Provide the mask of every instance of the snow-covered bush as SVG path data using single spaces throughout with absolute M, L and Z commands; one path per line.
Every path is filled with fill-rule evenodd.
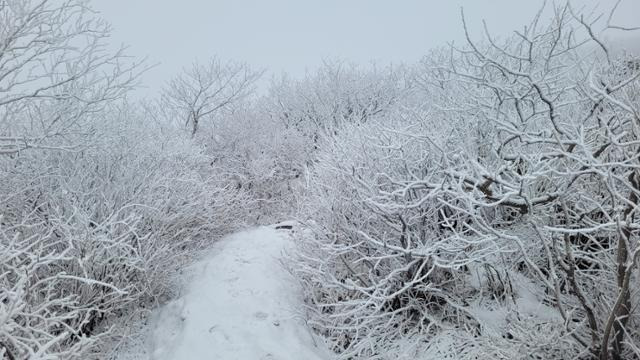
M 233 183 L 235 187 L 249 195 L 257 205 L 252 208 L 247 221 L 263 224 L 277 222 L 293 215 L 299 200 L 307 160 L 305 151 L 306 141 L 296 132 L 288 129 L 280 122 L 269 117 L 264 111 L 264 104 L 260 101 L 254 104 L 245 103 L 235 111 L 215 119 L 211 126 L 203 126 L 198 140 L 203 146 L 207 155 L 211 157 L 213 165 L 222 170 Z
M 202 147 L 174 127 L 124 102 L 123 97 L 135 83 L 141 67 L 127 59 L 121 51 L 108 52 L 109 27 L 81 0 L 9 0 L 0 3 L 0 357 L 12 359 L 71 359 L 106 358 L 111 340 L 123 334 L 115 329 L 119 318 L 155 306 L 171 295 L 173 274 L 184 262 L 193 258 L 212 241 L 243 224 L 247 211 L 255 205 L 245 191 L 234 186 L 232 173 L 220 169 Z
M 471 239 L 460 234 L 470 217 L 455 207 L 464 207 L 446 187 L 454 185 L 443 174 L 440 163 L 444 158 L 437 145 L 429 143 L 426 138 L 412 138 L 413 134 L 426 133 L 433 129 L 425 124 L 414 124 L 408 133 L 402 121 L 392 121 L 392 117 L 374 120 L 365 125 L 345 127 L 348 137 L 338 138 L 330 150 L 323 151 L 311 175 L 308 202 L 313 221 L 300 246 L 301 265 L 294 270 L 304 283 L 315 312 L 311 324 L 333 341 L 334 348 L 345 358 L 385 358 L 393 354 L 404 354 L 409 358 L 415 355 L 402 339 L 428 338 L 443 330 L 444 321 L 471 317 L 465 306 L 476 290 L 466 283 L 470 263 L 481 260 L 490 250 L 480 246 L 482 239 Z
M 308 215 L 314 220 L 300 242 L 296 272 L 308 290 L 313 326 L 327 337 L 342 358 L 386 358 L 434 353 L 440 358 L 638 358 L 637 295 L 629 286 L 638 275 L 639 251 L 636 214 L 638 207 L 637 153 L 638 91 L 640 72 L 634 59 L 615 57 L 596 36 L 595 26 L 567 5 L 553 7 L 551 23 L 543 27 L 540 13 L 526 31 L 499 42 L 488 35 L 479 43 L 470 38 L 468 48 L 451 50 L 446 58 L 441 51 L 426 59 L 416 79 L 425 97 L 421 107 L 414 100 L 363 124 L 343 128 L 321 152 L 309 183 Z
M 365 123 L 371 118 L 386 112 L 394 104 L 401 99 L 411 86 L 405 69 L 392 67 L 378 68 L 365 68 L 339 61 L 325 63 L 316 73 L 307 76 L 301 80 L 293 80 L 285 77 L 273 82 L 264 108 L 270 118 L 284 125 L 285 129 L 297 132 L 307 141 L 305 148 L 300 150 L 307 152 L 307 158 L 313 159 L 313 152 L 321 146 L 324 137 L 336 135 L 344 124 Z
M 188 136 L 179 137 L 174 130 L 164 133 L 160 127 L 152 127 L 132 111 L 125 109 L 111 109 L 110 114 L 121 114 L 120 118 L 111 118 L 101 130 L 102 137 L 92 139 L 93 146 L 77 152 L 53 152 L 31 151 L 0 159 L 2 218 L 0 280 L 9 292 L 2 294 L 0 340 L 14 358 L 73 358 L 104 357 L 106 340 L 119 334 L 108 327 L 109 323 L 140 308 L 151 308 L 171 295 L 173 274 L 186 262 L 197 256 L 197 250 L 204 248 L 217 238 L 240 226 L 252 202 L 243 192 L 237 189 Z

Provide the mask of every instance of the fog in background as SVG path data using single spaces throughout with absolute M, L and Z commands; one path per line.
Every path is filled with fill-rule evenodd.
M 542 5 L 543 0 L 469 0 L 447 1 L 423 0 L 329 0 L 317 1 L 285 0 L 186 0 L 177 1 L 161 0 L 95 0 L 92 5 L 114 26 L 113 43 L 128 45 L 130 55 L 148 57 L 150 63 L 159 64 L 145 75 L 142 93 L 153 94 L 173 75 L 197 59 L 204 60 L 215 55 L 225 60 L 231 59 L 247 62 L 256 68 L 266 68 L 271 75 L 285 72 L 293 76 L 302 76 L 308 71 L 312 71 L 325 59 L 341 59 L 359 63 L 375 62 L 382 65 L 416 61 L 431 48 L 451 41 L 464 42 L 460 11 L 463 6 L 471 28 L 479 30 L 484 19 L 494 35 L 505 35 L 526 25 Z M 636 25 L 640 12 L 640 0 L 625 0 L 620 4 L 614 23 L 621 25 Z M 584 7 L 597 13 L 608 11 L 616 0 L 581 0 L 572 2 L 576 8 Z M 610 38 L 618 35 L 606 34 Z

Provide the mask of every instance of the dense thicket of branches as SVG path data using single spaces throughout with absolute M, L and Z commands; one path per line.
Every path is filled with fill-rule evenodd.
M 304 79 L 277 78 L 264 96 L 252 93 L 260 73 L 243 64 L 216 59 L 190 67 L 169 82 L 158 99 L 132 104 L 125 99 L 144 67 L 118 52 L 107 52 L 108 27 L 80 0 L 10 0 L 0 2 L 0 357 L 11 359 L 82 359 L 111 357 L 131 320 L 173 296 L 175 273 L 223 234 L 250 223 L 270 223 L 295 216 L 304 224 L 289 266 L 304 286 L 310 325 L 325 338 L 339 358 L 538 359 L 640 359 L 638 265 L 640 254 L 637 213 L 639 199 L 640 59 L 635 55 L 613 52 L 598 37 L 602 29 L 623 30 L 605 17 L 593 22 L 566 5 L 543 9 L 525 30 L 503 40 L 467 31 L 468 44 L 431 51 L 418 65 L 367 69 L 342 62 L 328 62 Z
M 191 137 L 182 120 L 156 116 L 153 107 L 127 103 L 124 98 L 144 68 L 128 59 L 122 52 L 109 52 L 105 42 L 110 30 L 81 0 L 10 0 L 0 2 L 0 359 L 84 359 L 109 357 L 119 338 L 126 334 L 127 320 L 158 305 L 173 293 L 174 273 L 216 239 L 243 225 L 245 220 L 256 216 L 250 211 L 258 205 L 257 199 L 245 188 L 244 164 L 219 163 L 215 160 L 227 154 Z
M 621 359 L 640 358 L 637 281 L 640 248 L 637 231 L 640 99 L 640 63 L 636 57 L 612 53 L 599 38 L 594 24 L 567 5 L 553 8 L 551 22 L 542 21 L 542 11 L 524 31 L 504 40 L 494 40 L 488 32 L 478 42 L 469 32 L 467 46 L 432 52 L 414 72 L 415 78 L 405 96 L 384 113 L 365 122 L 349 121 L 321 146 L 311 177 L 308 196 L 309 228 L 300 241 L 299 265 L 293 269 L 305 286 L 311 307 L 311 323 L 327 337 L 342 358 L 394 358 L 398 356 L 463 359 L 523 358 L 558 359 L 578 358 Z M 619 28 L 609 23 L 604 28 Z

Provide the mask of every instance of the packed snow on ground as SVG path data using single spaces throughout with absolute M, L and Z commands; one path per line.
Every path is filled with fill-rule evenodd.
M 145 358 L 155 360 L 183 360 L 213 359 L 236 360 L 272 359 L 276 360 L 329 359 L 330 355 L 320 340 L 312 334 L 305 324 L 299 286 L 281 264 L 283 253 L 291 244 L 291 240 L 284 230 L 276 230 L 275 227 L 263 227 L 233 235 L 216 244 L 211 255 L 205 260 L 194 266 L 191 280 L 184 295 L 156 311 L 150 318 L 147 338 L 142 345 L 143 349 L 128 349 L 121 359 Z

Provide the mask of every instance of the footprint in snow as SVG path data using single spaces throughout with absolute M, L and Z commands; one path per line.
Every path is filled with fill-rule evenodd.
M 266 313 L 262 312 L 256 312 L 255 314 L 254 312 L 254 317 L 258 319 L 259 320 L 265 320 L 270 316 Z

